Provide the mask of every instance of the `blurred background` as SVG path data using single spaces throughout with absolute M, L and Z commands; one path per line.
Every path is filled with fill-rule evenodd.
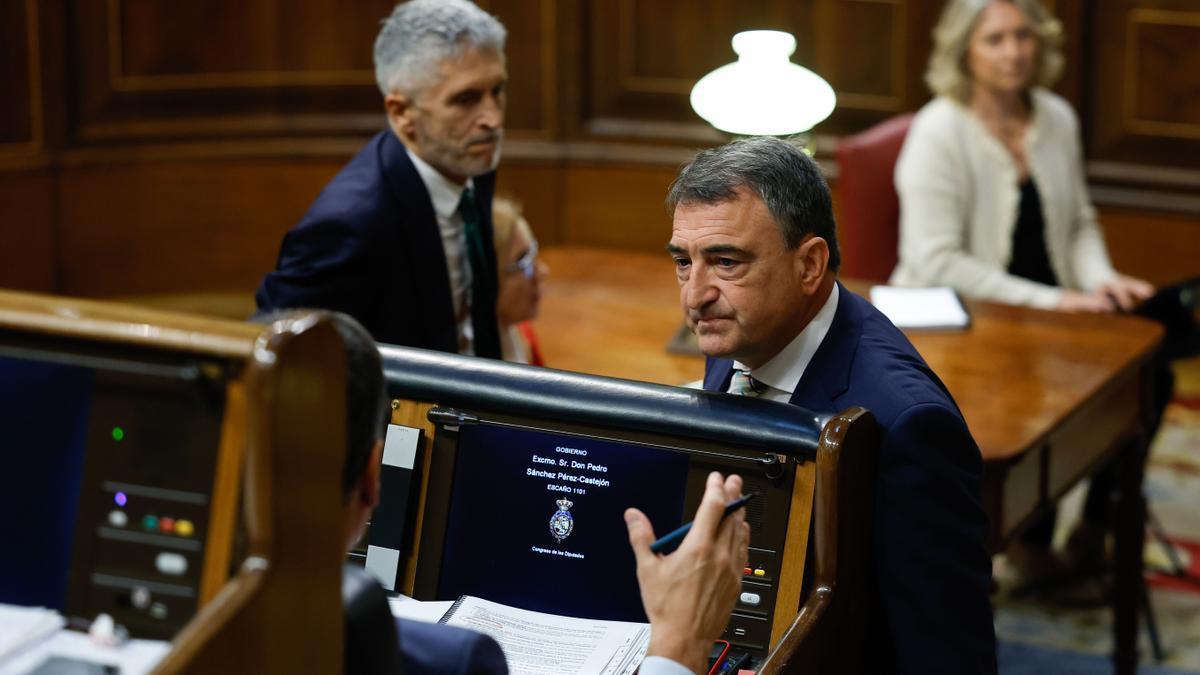
M 384 121 L 370 61 L 373 39 L 393 0 L 0 0 L 0 287 L 94 297 L 172 295 L 176 303 L 236 316 L 252 311 L 251 293 L 263 274 L 273 267 L 279 241 L 338 169 Z M 755 27 L 791 31 L 799 42 L 793 60 L 823 75 L 838 93 L 837 110 L 813 131 L 815 150 L 836 192 L 838 169 L 831 152 L 838 138 L 920 106 L 930 98 L 922 77 L 941 0 L 479 0 L 508 27 L 509 109 L 500 183 L 520 200 L 542 245 L 569 244 L 658 251 L 670 234 L 662 198 L 679 165 L 696 151 L 727 139 L 692 112 L 687 95 L 699 76 L 735 59 L 728 42 L 734 32 Z M 1196 274 L 1200 242 L 1200 4 L 1192 0 L 1048 0 L 1065 25 L 1067 70 L 1058 88 L 1080 114 L 1089 180 L 1116 268 L 1159 284 Z

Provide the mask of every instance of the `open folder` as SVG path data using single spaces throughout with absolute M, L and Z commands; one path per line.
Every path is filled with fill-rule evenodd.
M 953 289 L 946 287 L 914 288 L 878 285 L 871 288 L 870 301 L 900 329 L 943 330 L 956 330 L 968 328 L 970 322 L 970 316 Z
M 470 596 L 462 596 L 450 607 L 439 623 L 466 628 L 487 634 L 498 642 L 513 675 L 561 675 L 586 674 L 621 675 L 634 673 L 643 659 L 649 644 L 650 626 L 643 623 L 575 618 L 520 609 Z

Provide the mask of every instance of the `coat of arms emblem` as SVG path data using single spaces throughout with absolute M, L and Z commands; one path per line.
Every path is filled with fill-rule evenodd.
M 549 528 L 551 533 L 559 544 L 572 533 L 574 524 L 573 517 L 569 511 L 573 504 L 570 500 L 563 498 L 556 501 L 558 509 L 551 517 L 549 523 Z

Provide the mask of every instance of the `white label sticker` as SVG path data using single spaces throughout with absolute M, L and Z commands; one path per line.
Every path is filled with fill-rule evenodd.
M 411 470 L 414 466 L 416 452 L 420 433 L 420 429 L 399 425 L 389 424 L 387 429 L 382 464 Z
M 386 590 L 393 591 L 397 577 L 400 554 L 399 550 L 374 546 L 368 546 L 365 569 L 374 576 Z

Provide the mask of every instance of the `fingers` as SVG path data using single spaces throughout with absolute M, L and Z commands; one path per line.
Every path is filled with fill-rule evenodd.
M 655 556 L 650 550 L 650 546 L 655 539 L 653 528 L 646 515 L 636 508 L 629 508 L 624 512 L 624 517 L 627 527 L 630 545 L 633 550 L 639 567 Z
M 1075 313 L 1084 312 L 1104 312 L 1112 310 L 1112 305 L 1101 288 L 1091 294 L 1068 289 L 1063 291 L 1058 308 L 1063 311 Z
M 1101 288 L 1090 294 L 1082 295 L 1079 311 L 1099 313 L 1107 313 L 1115 311 L 1117 307 L 1113 298 L 1105 289 Z
M 711 472 L 707 478 L 705 491 L 695 517 L 692 528 L 685 540 L 696 539 L 703 541 L 713 541 L 720 524 L 726 502 L 724 480 L 719 472 Z
M 1121 275 L 1117 279 L 1115 283 L 1123 288 L 1130 300 L 1130 307 L 1126 309 L 1132 309 L 1137 303 L 1148 298 L 1154 294 L 1154 286 L 1143 280 L 1138 278 Z
M 745 517 L 745 507 L 738 509 L 725 518 L 717 535 L 719 545 L 729 551 L 732 559 L 737 559 L 736 542 Z M 727 503 L 742 496 L 743 481 L 741 477 L 735 474 L 731 474 L 724 480 L 723 489 Z
M 748 566 L 748 547 L 751 535 L 751 528 L 750 523 L 742 522 L 740 527 L 739 548 L 739 555 L 737 559 L 738 563 L 734 568 L 739 572 Z
M 1130 289 L 1121 279 L 1117 279 L 1101 287 L 1101 292 L 1105 294 L 1117 308 L 1127 311 L 1133 308 L 1135 301 Z
M 1142 301 L 1153 295 L 1154 289 L 1152 285 L 1143 280 L 1123 275 L 1119 275 L 1099 288 L 1097 294 L 1107 297 L 1112 304 L 1124 311 L 1131 311 Z
M 1113 312 L 1120 308 L 1118 299 L 1113 292 L 1105 288 L 1101 288 L 1091 295 L 1094 301 L 1094 307 L 1093 311 L 1104 313 L 1108 313 Z
M 743 480 L 738 474 L 730 474 L 725 480 L 723 485 L 724 489 L 726 502 L 732 501 L 742 496 Z
M 1134 278 L 1129 278 L 1129 280 L 1133 286 L 1133 293 L 1137 298 L 1139 300 L 1145 300 L 1151 297 L 1155 292 L 1154 286 L 1145 280 Z

